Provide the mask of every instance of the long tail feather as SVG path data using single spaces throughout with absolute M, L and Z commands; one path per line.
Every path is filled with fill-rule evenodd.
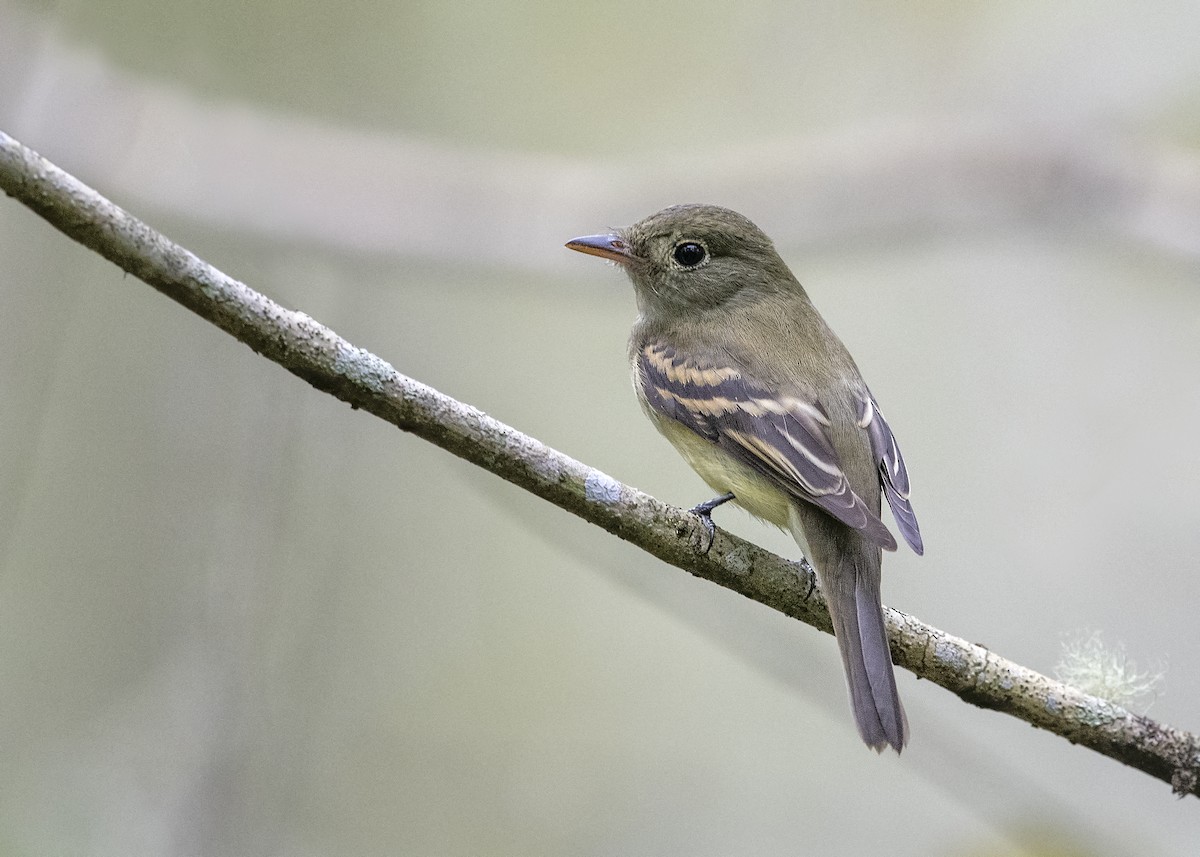
M 852 709 L 860 736 L 867 745 L 879 752 L 889 745 L 899 753 L 909 739 L 907 719 L 897 691 L 880 600 L 878 566 L 863 556 L 845 555 L 832 559 L 835 568 L 824 570 L 818 565 L 818 575 L 829 606 L 846 676 Z

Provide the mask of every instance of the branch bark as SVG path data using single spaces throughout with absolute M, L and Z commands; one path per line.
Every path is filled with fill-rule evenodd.
M 0 131 L 0 187 L 59 230 L 186 307 L 317 388 L 454 453 L 632 543 L 664 561 L 823 630 L 832 630 L 813 572 L 719 529 L 707 554 L 699 547 L 708 539 L 700 520 L 548 447 L 480 411 L 401 374 L 380 358 L 351 344 L 305 314 L 285 308 L 217 270 Z M 1176 795 L 1200 795 L 1200 738 L 1089 695 L 889 608 L 886 612 L 893 657 L 898 664 L 952 692 L 971 704 L 1004 712 L 1170 783 Z

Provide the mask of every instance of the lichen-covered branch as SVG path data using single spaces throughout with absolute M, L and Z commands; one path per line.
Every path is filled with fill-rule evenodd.
M 829 619 L 811 571 L 719 530 L 708 553 L 700 548 L 708 539 L 700 519 L 621 483 L 458 401 L 401 374 L 382 359 L 351 344 L 304 313 L 288 310 L 212 267 L 0 131 L 0 187 L 70 237 L 93 250 L 316 387 L 474 463 L 627 540 L 667 562 L 829 632 Z M 1002 711 L 1167 781 L 1178 795 L 1200 795 L 1200 742 L 1195 735 L 1171 728 L 1053 680 L 891 609 L 886 611 L 896 663 L 981 707 Z

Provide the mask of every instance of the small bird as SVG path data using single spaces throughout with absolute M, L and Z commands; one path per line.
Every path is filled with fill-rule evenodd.
M 900 533 L 917 554 L 923 554 L 923 542 L 909 498 L 909 478 L 895 438 L 846 348 L 826 324 L 767 236 L 745 216 L 718 206 L 690 204 L 669 207 L 622 230 L 572 239 L 566 247 L 620 264 L 632 279 L 639 312 L 632 331 L 629 350 L 635 390 L 644 412 L 709 486 L 722 495 L 694 508 L 711 528 L 710 511 L 729 499 L 755 516 L 790 532 L 816 571 L 838 641 L 858 731 L 869 748 L 902 750 L 908 739 L 908 723 L 897 691 L 882 610 L 880 589 L 882 550 L 896 550 L 897 542 L 881 520 L 881 494 L 887 498 Z

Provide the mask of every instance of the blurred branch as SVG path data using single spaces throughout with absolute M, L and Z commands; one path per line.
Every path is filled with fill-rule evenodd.
M 0 131 L 0 187 L 59 229 L 314 386 L 462 457 L 624 539 L 667 562 L 828 632 L 829 618 L 811 571 L 720 530 L 706 554 L 698 546 L 707 540 L 700 520 L 560 453 L 475 409 L 401 374 L 375 355 L 356 347 L 303 313 L 288 310 L 212 267 Z M 1053 680 L 889 608 L 886 613 L 896 662 L 978 706 L 1004 712 L 1171 783 L 1174 793 L 1200 795 L 1200 739 Z
M 702 151 L 639 152 L 636 157 L 602 159 L 464 147 L 392 133 L 379 133 L 204 97 L 127 71 L 49 32 L 37 16 L 20 16 L 12 9 L 0 35 L 0 114 L 56 143 L 59 159 L 80 171 L 109 178 L 111 191 L 146 208 L 188 217 L 225 230 L 317 243 L 345 251 L 474 264 L 478 258 L 523 271 L 565 269 L 559 237 L 627 223 L 670 203 L 711 200 L 751 214 L 787 255 L 800 250 L 1004 228 L 1071 231 L 1155 249 L 1192 262 L 1200 261 L 1200 156 L 1194 148 L 1120 137 L 1107 126 L 1006 115 L 921 116 Z

